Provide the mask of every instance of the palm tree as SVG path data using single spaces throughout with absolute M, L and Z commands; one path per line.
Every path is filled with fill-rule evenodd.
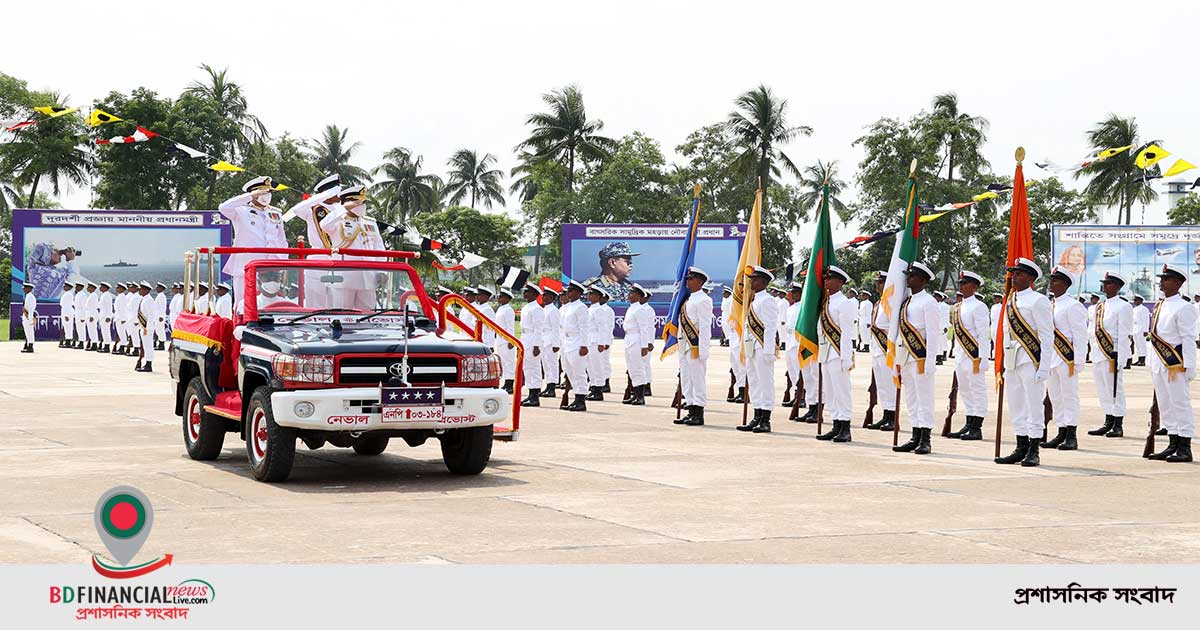
M 801 136 L 812 136 L 812 128 L 806 125 L 790 126 L 787 119 L 787 100 L 777 98 L 770 88 L 763 84 L 738 97 L 733 104 L 738 108 L 728 114 L 725 124 L 735 142 L 742 150 L 730 166 L 734 171 L 757 179 L 765 191 L 780 173 L 779 163 L 793 176 L 800 177 L 800 170 L 788 155 L 779 147 Z M 766 202 L 764 198 L 763 205 L 765 210 Z
M 194 81 L 184 90 L 184 94 L 191 95 L 207 100 L 215 104 L 218 115 L 237 126 L 237 134 L 231 146 L 223 146 L 219 141 L 214 148 L 218 155 L 223 155 L 234 160 L 237 152 L 246 152 L 255 144 L 266 140 L 268 136 L 267 130 L 259 118 L 249 113 L 247 101 L 240 86 L 227 77 L 228 68 L 217 70 L 207 64 L 201 64 L 200 68 L 208 75 L 207 82 Z M 218 173 L 210 170 L 206 202 L 208 208 L 214 208 L 214 196 Z
M 445 192 L 450 195 L 450 203 L 459 204 L 468 194 L 470 198 L 470 207 L 474 208 L 477 200 L 481 200 L 486 207 L 490 209 L 494 202 L 504 205 L 503 190 L 500 181 L 503 176 L 502 170 L 491 168 L 496 162 L 496 157 L 488 152 L 481 157 L 476 150 L 460 149 L 454 153 L 448 161 L 450 169 Z
M 985 164 L 980 153 L 980 148 L 985 140 L 990 123 L 984 118 L 970 115 L 959 111 L 957 94 L 951 92 L 938 95 L 934 98 L 931 116 L 935 131 L 940 135 L 946 151 L 943 161 L 947 166 L 947 180 L 953 182 L 956 164 L 962 164 L 966 158 Z
M 316 167 L 323 173 L 337 173 L 344 185 L 357 185 L 365 183 L 370 179 L 370 174 L 366 170 L 349 163 L 353 155 L 361 146 L 360 142 L 349 143 L 347 139 L 349 129 L 339 129 L 333 124 L 325 126 L 321 138 L 305 142 L 305 146 L 310 150 Z
M 594 161 L 606 159 L 617 144 L 616 140 L 598 135 L 605 125 L 601 120 L 588 120 L 583 100 L 582 93 L 576 85 L 570 85 L 543 95 L 542 99 L 549 108 L 548 112 L 535 113 L 528 117 L 527 124 L 534 128 L 528 138 L 517 146 L 518 150 L 529 149 L 537 159 L 553 159 L 567 166 L 568 189 L 573 191 L 577 160 Z
M 805 168 L 799 182 L 803 191 L 799 197 L 799 201 L 802 208 L 810 208 L 819 202 L 826 181 L 829 185 L 829 205 L 837 214 L 844 224 L 847 219 L 848 208 L 837 196 L 844 191 L 846 186 L 845 182 L 837 178 L 837 160 L 823 164 L 819 159 L 816 164 Z
M 1152 187 L 1137 179 L 1140 170 L 1135 163 L 1137 154 L 1145 147 L 1160 141 L 1141 141 L 1138 136 L 1138 127 L 1134 118 L 1122 118 L 1112 114 L 1088 132 L 1088 139 L 1094 151 L 1132 145 L 1131 149 L 1103 160 L 1094 161 L 1074 173 L 1075 179 L 1087 174 L 1091 178 L 1083 191 L 1094 203 L 1115 206 L 1118 210 L 1118 220 L 1130 225 L 1132 207 L 1137 201 L 1145 204 L 1157 198 L 1157 194 Z M 1159 175 L 1159 169 L 1155 164 L 1144 175 Z
M 381 175 L 385 178 L 373 184 L 373 189 L 379 193 L 388 217 L 404 223 L 412 216 L 423 212 L 432 211 L 435 207 L 435 187 L 441 189 L 441 179 L 434 175 L 421 173 L 423 158 L 419 156 L 414 156 L 408 148 L 396 147 L 383 154 L 384 162 L 371 171 L 375 175 Z
M 4 187 L 9 198 L 16 197 L 19 204 L 23 188 L 28 186 L 25 206 L 33 209 L 40 184 L 45 180 L 49 182 L 55 195 L 59 195 L 64 185 L 71 184 L 82 187 L 87 185 L 94 163 L 94 157 L 79 127 L 81 123 L 75 117 L 64 117 L 45 121 L 33 128 L 21 131 L 17 138 L 7 144 L 0 172 L 13 174 Z M 52 102 L 62 102 L 57 95 L 51 94 Z
M 539 191 L 539 187 L 533 175 L 533 169 L 538 160 L 534 154 L 527 152 L 523 152 L 518 155 L 519 164 L 510 170 L 511 183 L 508 190 L 510 195 L 516 195 L 522 204 L 532 201 Z

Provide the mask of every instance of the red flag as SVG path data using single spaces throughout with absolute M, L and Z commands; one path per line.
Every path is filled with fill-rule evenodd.
M 27 127 L 32 126 L 37 124 L 37 121 L 21 121 L 12 124 L 3 128 L 6 131 L 12 132 Z
M 1012 267 L 1017 258 L 1034 259 L 1031 225 L 1022 164 L 1025 153 L 1023 147 L 1017 149 L 1016 155 L 1017 163 L 1014 177 L 1007 257 L 1007 266 Z M 994 368 L 997 375 L 1001 373 L 1003 365 L 1003 323 L 1006 317 L 1003 304 L 999 314 L 995 336 L 995 361 Z M 1012 290 L 1010 273 L 1005 274 L 1004 304 Z
M 561 281 L 548 277 L 544 277 L 539 280 L 538 285 L 540 289 L 544 290 L 549 288 L 560 294 L 563 289 L 563 284 Z M 545 305 L 543 298 L 539 297 L 539 303 Z

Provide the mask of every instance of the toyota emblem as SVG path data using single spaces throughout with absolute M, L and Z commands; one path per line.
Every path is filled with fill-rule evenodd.
M 405 373 L 405 368 L 404 364 L 400 362 L 396 362 L 391 364 L 388 368 L 388 372 L 393 376 L 398 377 L 402 377 Z

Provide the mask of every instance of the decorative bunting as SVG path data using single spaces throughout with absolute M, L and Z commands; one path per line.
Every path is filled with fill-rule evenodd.
M 167 149 L 168 153 L 179 152 L 186 154 L 191 159 L 203 157 L 208 157 L 208 154 L 178 142 L 173 142 Z
M 90 127 L 95 127 L 114 122 L 122 121 L 123 119 L 98 109 L 93 109 L 90 113 L 86 121 Z
M 1101 161 L 1117 155 L 1132 148 L 1133 145 L 1125 145 L 1127 146 L 1105 149 L 1098 152 L 1096 157 L 1097 161 Z
M 100 138 L 94 142 L 98 145 L 117 144 L 128 144 L 144 142 L 159 135 L 154 132 L 139 126 L 134 134 L 127 136 L 116 136 L 106 140 Z
M 1152 166 L 1161 160 L 1171 155 L 1169 152 L 1154 144 L 1151 144 L 1138 153 L 1135 162 L 1138 168 L 1146 169 Z
M 244 168 L 232 164 L 224 160 L 219 160 L 218 162 L 209 166 L 209 169 L 220 172 L 245 172 Z
M 4 130 L 10 132 L 14 132 L 20 129 L 36 125 L 38 121 L 20 121 L 8 125 L 4 127 Z
M 1187 171 L 1196 168 L 1197 166 L 1181 158 L 1176 160 L 1174 164 L 1165 172 L 1163 173 L 1163 177 L 1170 177 Z
M 36 111 L 46 115 L 49 118 L 55 118 L 72 113 L 78 110 L 78 107 L 47 106 L 46 106 L 32 108 Z
M 997 198 L 999 196 L 997 192 L 989 191 L 987 192 L 981 193 L 973 196 L 972 199 L 974 202 L 978 202 Z
M 473 269 L 489 259 L 464 251 L 463 258 L 457 263 L 448 264 L 441 259 L 439 255 L 435 253 L 432 265 L 437 269 L 444 271 L 460 271 Z
M 528 280 L 530 273 L 525 270 L 516 267 L 505 265 L 496 281 L 497 286 L 509 288 L 515 290 L 521 289 Z

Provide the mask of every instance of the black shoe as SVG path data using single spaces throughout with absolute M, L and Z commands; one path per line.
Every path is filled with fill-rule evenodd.
M 1176 435 L 1169 435 L 1169 444 L 1164 450 L 1147 456 L 1147 459 L 1160 461 L 1165 460 L 1176 452 L 1179 442 L 1179 437 Z
M 1146 365 L 1145 360 L 1146 362 L 1146 357 L 1144 356 L 1140 356 L 1137 361 L 1137 362 L 1133 364 L 1136 366 L 1142 367 Z
M 1112 429 L 1114 422 L 1114 416 L 1110 415 L 1106 415 L 1104 425 L 1100 428 L 1088 431 L 1088 435 L 1098 436 L 1107 434 Z
M 917 448 L 921 441 L 921 429 L 913 428 L 910 440 L 902 444 L 892 447 L 893 452 L 910 452 Z
M 160 341 L 155 343 L 155 349 L 161 351 L 165 349 L 165 345 L 164 342 Z
M 1157 436 L 1162 436 L 1169 435 L 1168 430 L 1165 428 L 1160 428 L 1159 430 L 1155 432 L 1156 437 Z
M 841 431 L 841 421 L 835 421 L 832 422 L 832 428 L 826 433 L 815 436 L 817 440 L 826 441 L 832 441 Z
M 1066 439 L 1069 427 L 1059 427 L 1055 438 L 1043 442 L 1042 446 L 1048 449 L 1057 449 Z
M 31 344 L 26 343 L 23 347 L 23 349 L 19 352 L 24 353 L 32 353 L 33 351 Z
M 978 441 L 983 439 L 982 429 L 984 418 L 977 416 L 972 416 L 967 418 L 968 424 L 965 431 L 959 439 L 966 441 Z
M 746 387 L 738 387 L 738 393 L 731 402 L 739 404 L 742 404 L 746 402 L 746 397 L 745 399 L 746 391 Z
M 771 428 L 770 420 L 771 410 L 761 410 L 762 416 L 757 425 L 752 430 L 753 433 L 771 433 Z M 1189 462 L 1190 460 L 1190 451 L 1189 453 Z
M 754 430 L 757 426 L 761 419 L 761 410 L 755 409 L 751 420 L 747 424 L 735 426 L 735 429 L 739 431 L 749 432 Z
M 587 410 L 585 402 L 585 395 L 576 394 L 574 398 L 574 402 L 567 406 L 566 410 L 575 412 L 576 411 L 582 412 Z
M 511 394 L 513 393 L 514 383 L 514 379 L 505 379 L 504 383 L 502 388 L 506 393 Z
M 1021 462 L 1020 465 L 1024 467 L 1037 467 L 1040 463 L 1039 449 L 1040 447 L 1040 440 L 1036 439 L 1029 439 L 1029 447 L 1025 456 Z
M 589 386 L 588 392 L 585 396 L 585 400 L 590 401 L 598 401 L 603 400 L 602 396 L 600 392 L 602 388 L 595 386 Z
M 951 439 L 962 439 L 962 436 L 966 434 L 972 422 L 972 416 L 967 416 L 961 429 L 957 431 L 953 431 L 944 436 Z
M 611 390 L 610 379 L 605 379 L 605 382 L 602 389 L 603 393 L 611 393 Z
M 1068 431 L 1065 439 L 1061 444 L 1057 446 L 1057 449 L 1065 451 L 1078 449 L 1077 436 L 1077 427 L 1075 426 L 1064 427 Z
M 831 440 L 835 443 L 846 443 L 852 441 L 851 432 L 850 421 L 841 421 L 841 431 Z
M 540 407 L 540 390 L 537 388 L 531 388 L 526 399 L 521 402 L 521 407 Z
M 895 414 L 895 410 L 884 410 L 883 417 L 880 422 L 873 427 L 877 430 L 884 431 L 894 431 Z
M 793 403 L 791 396 L 791 389 L 788 389 L 785 394 L 781 402 L 781 406 L 786 407 L 791 407 Z
M 1123 417 L 1118 417 L 1114 416 L 1114 421 L 1110 431 L 1105 434 L 1105 437 L 1110 438 L 1119 438 L 1123 437 Z
M 1024 460 L 1030 448 L 1030 439 L 1026 436 L 1017 436 L 1017 445 L 1014 451 L 1005 457 L 998 457 L 994 459 L 995 463 L 1000 464 L 1015 464 Z
M 696 407 L 691 405 L 686 406 L 687 413 L 678 418 L 672 421 L 675 424 L 682 425 L 687 423 L 692 417 L 695 412 Z
M 631 404 L 634 406 L 645 406 L 646 404 L 645 400 L 646 392 L 648 385 L 643 385 L 638 388 L 636 400 Z
M 652 397 L 651 385 L 648 382 L 645 386 L 644 384 L 644 390 L 642 396 L 645 397 Z
M 1191 450 L 1191 442 L 1192 438 L 1188 437 L 1179 437 L 1177 447 L 1174 453 L 1166 457 L 1165 461 L 1172 463 L 1183 463 L 1192 462 L 1193 458 Z
M 919 455 L 925 455 L 931 453 L 931 428 L 920 429 L 920 442 L 917 447 L 913 450 L 913 453 Z
M 806 414 L 800 418 L 801 422 L 812 424 L 816 424 L 818 421 L 817 414 L 819 405 L 813 405 L 808 407 Z
M 704 426 L 704 408 L 700 406 L 694 406 L 692 410 L 692 415 L 682 424 L 689 426 Z
M 152 362 L 147 361 L 139 368 L 135 371 L 144 372 L 152 372 Z
M 555 388 L 556 390 L 556 384 L 550 384 L 546 385 L 544 389 L 540 395 L 540 397 L 545 398 L 552 398 L 556 397 Z
M 627 397 L 623 398 L 621 402 L 623 404 L 633 404 L 637 397 L 640 390 L 641 386 L 631 386 L 629 389 L 629 393 Z

